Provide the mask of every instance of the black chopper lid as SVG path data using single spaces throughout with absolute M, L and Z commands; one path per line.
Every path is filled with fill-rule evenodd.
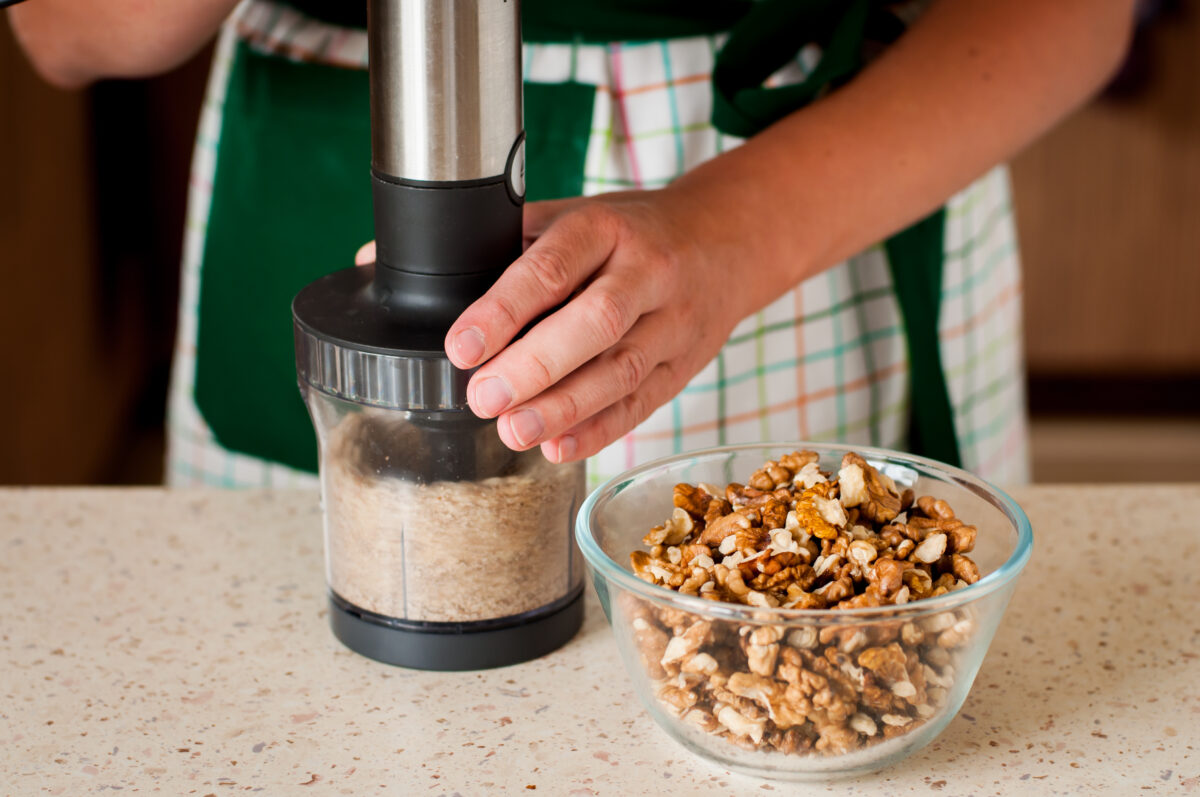
M 441 349 L 441 340 L 432 329 L 407 324 L 376 298 L 374 287 L 375 265 L 338 271 L 308 285 L 294 298 L 293 309 L 297 370 L 300 380 L 312 388 L 353 402 L 391 409 L 426 411 L 465 409 L 468 372 L 453 367 Z

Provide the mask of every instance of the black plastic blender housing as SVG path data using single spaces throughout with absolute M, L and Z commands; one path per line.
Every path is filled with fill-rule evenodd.
M 521 118 L 521 45 L 518 0 L 369 0 L 372 170 L 377 259 L 375 265 L 339 270 L 306 286 L 293 301 L 298 374 L 303 388 L 357 403 L 404 413 L 405 421 L 421 431 L 422 443 L 388 457 L 390 474 L 419 483 L 473 480 L 501 475 L 512 454 L 499 441 L 493 422 L 476 418 L 467 407 L 465 389 L 469 374 L 452 366 L 443 350 L 445 334 L 458 315 L 489 288 L 521 251 L 524 186 L 524 141 Z M 422 669 L 459 670 L 501 666 L 542 656 L 570 640 L 582 622 L 582 586 L 552 604 L 515 617 L 462 623 L 420 622 L 374 614 L 330 593 L 331 625 L 336 636 L 352 650 L 383 662 Z M 386 430 L 380 428 L 379 446 L 387 447 Z

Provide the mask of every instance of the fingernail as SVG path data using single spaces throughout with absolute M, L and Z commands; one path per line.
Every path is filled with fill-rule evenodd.
M 475 390 L 475 403 L 477 407 L 485 416 L 490 417 L 497 415 L 509 406 L 512 401 L 511 391 L 501 377 L 489 377 L 480 382 Z
M 468 367 L 477 364 L 484 352 L 484 341 L 481 333 L 476 328 L 468 328 L 456 334 L 453 341 L 454 352 L 461 363 Z
M 577 440 L 571 435 L 563 435 L 560 439 L 558 447 L 558 462 L 563 463 L 574 457 L 577 450 Z
M 535 409 L 524 409 L 513 414 L 509 420 L 510 429 L 520 446 L 527 446 L 540 437 L 544 430 L 544 424 L 540 415 Z

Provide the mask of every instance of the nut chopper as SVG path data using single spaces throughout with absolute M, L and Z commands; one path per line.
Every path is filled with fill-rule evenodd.
M 542 655 L 569 641 L 582 622 L 582 569 L 571 526 L 585 490 L 584 464 L 552 465 L 536 449 L 518 454 L 502 446 L 493 421 L 478 419 L 466 405 L 467 372 L 452 367 L 442 348 L 450 324 L 521 254 L 524 162 L 519 4 L 516 0 L 368 0 L 368 21 L 373 193 L 377 259 L 374 265 L 340 270 L 308 284 L 294 299 L 293 310 L 298 378 L 318 439 L 331 624 L 337 639 L 360 654 L 388 663 L 424 669 L 461 670 L 507 665 Z

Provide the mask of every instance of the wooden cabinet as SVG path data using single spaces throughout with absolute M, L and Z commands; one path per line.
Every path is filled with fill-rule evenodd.
M 167 364 L 171 350 L 187 168 L 210 51 L 202 53 L 179 71 L 150 81 L 117 82 L 85 92 L 63 92 L 45 85 L 33 72 L 12 37 L 5 14 L 0 14 L 0 483 L 56 484 L 154 480 L 161 469 L 161 422 Z
M 94 215 L 87 95 L 55 91 L 41 82 L 28 66 L 5 21 L 0 21 L 0 281 L 0 427 L 0 482 L 67 483 L 90 481 L 118 447 L 123 416 L 134 388 L 136 364 L 125 356 L 131 341 L 119 318 L 107 318 L 101 303 Z
M 1102 99 L 1085 108 L 1020 156 L 1012 167 L 1025 277 L 1025 328 L 1029 367 L 1032 374 L 1200 375 L 1200 8 L 1188 3 L 1188 14 L 1161 21 L 1148 41 L 1150 75 L 1145 91 L 1125 100 Z

